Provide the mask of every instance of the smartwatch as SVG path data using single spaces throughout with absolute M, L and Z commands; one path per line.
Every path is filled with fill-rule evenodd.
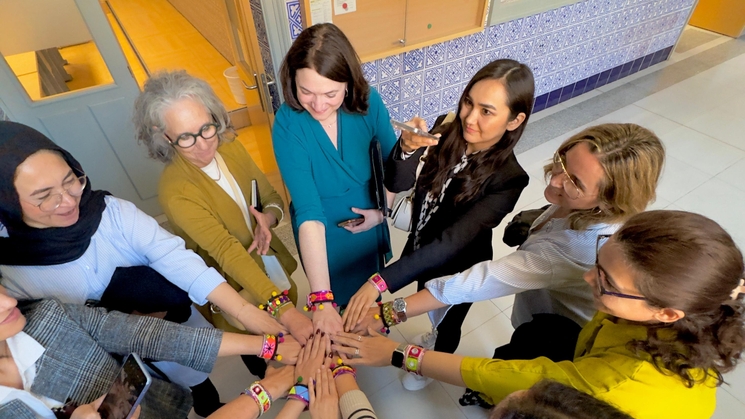
M 396 315 L 399 322 L 405 322 L 407 319 L 406 311 L 407 307 L 407 304 L 404 298 L 399 297 L 399 298 L 394 299 L 392 307 Z
M 403 368 L 405 356 L 405 352 L 408 345 L 407 343 L 400 343 L 394 351 L 392 355 L 391 361 L 391 365 L 397 368 Z

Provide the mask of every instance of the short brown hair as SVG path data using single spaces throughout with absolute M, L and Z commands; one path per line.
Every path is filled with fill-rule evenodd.
M 664 146 L 656 135 L 649 130 L 638 125 L 629 123 L 610 123 L 590 127 L 568 139 L 558 148 L 557 153 L 563 157 L 572 147 L 580 143 L 587 143 L 590 150 L 599 160 L 605 175 L 599 186 L 599 194 L 600 206 L 589 210 L 574 211 L 568 216 L 571 229 L 579 230 L 598 223 L 615 223 L 624 221 L 629 217 L 643 211 L 655 198 L 655 192 L 664 162 L 665 154 Z M 547 178 L 551 176 L 553 163 L 544 166 L 544 172 Z
M 341 108 L 348 112 L 366 114 L 368 107 L 368 98 L 370 88 L 364 76 L 359 58 L 348 39 L 340 29 L 331 23 L 315 24 L 304 30 L 293 43 L 282 64 L 279 75 L 282 86 L 284 100 L 290 107 L 298 111 L 304 110 L 297 98 L 297 89 L 295 80 L 297 71 L 305 68 L 312 69 L 322 76 L 336 82 L 347 83 L 347 92 Z
M 548 380 L 542 380 L 534 385 L 522 396 L 509 398 L 503 406 L 497 406 L 492 412 L 489 419 L 633 419 L 632 417 L 606 402 L 568 386 L 560 383 Z

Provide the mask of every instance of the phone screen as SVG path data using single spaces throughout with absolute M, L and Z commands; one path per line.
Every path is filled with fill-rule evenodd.
M 144 396 L 151 383 L 151 378 L 137 355 L 133 353 L 128 356 L 125 360 L 109 391 L 98 410 L 102 419 L 129 419 Z

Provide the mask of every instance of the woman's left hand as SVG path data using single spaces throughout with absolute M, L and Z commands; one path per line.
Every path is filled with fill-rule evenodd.
M 342 317 L 342 321 L 344 322 L 344 330 L 347 332 L 351 332 L 362 320 L 371 305 L 380 295 L 379 291 L 367 280 L 352 297 L 349 302 Z
M 255 217 L 256 223 L 256 227 L 254 233 L 254 240 L 246 251 L 249 253 L 256 249 L 258 255 L 266 255 L 269 249 L 272 236 L 270 228 L 273 226 L 276 221 L 276 217 L 270 213 L 265 214 L 259 211 L 255 207 L 251 206 L 249 208 L 250 213 Z
M 341 355 L 345 363 L 351 365 L 362 365 L 382 367 L 390 364 L 392 355 L 399 343 L 381 335 L 372 329 L 368 328 L 369 337 L 366 337 L 351 333 L 338 333 L 333 338 L 334 344 L 330 347 Z
M 313 334 L 314 329 L 312 320 L 294 307 L 285 311 L 279 318 L 280 322 L 284 325 L 300 344 L 306 344 L 307 338 Z
M 384 219 L 382 212 L 378 209 L 361 209 L 353 207 L 352 206 L 351 211 L 362 216 L 364 220 L 361 224 L 354 226 L 345 226 L 344 228 L 349 231 L 355 234 L 366 231 L 382 223 Z
M 314 380 L 309 380 L 308 385 L 310 403 L 309 407 L 311 419 L 335 419 L 339 418 L 339 397 L 331 370 L 327 368 L 322 368 L 316 372 Z
M 288 333 L 287 329 L 283 326 L 273 317 L 269 313 L 250 304 L 246 304 L 240 309 L 238 319 L 248 331 L 257 334 L 271 334 L 276 335 L 281 332 L 285 334 Z

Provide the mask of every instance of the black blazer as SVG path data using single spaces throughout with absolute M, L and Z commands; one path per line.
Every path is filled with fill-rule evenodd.
M 463 181 L 457 178 L 453 179 L 439 208 L 420 233 L 420 249 L 413 251 L 414 235 L 412 231 L 399 260 L 383 269 L 380 273 L 392 293 L 417 280 L 421 284 L 431 279 L 461 272 L 480 262 L 493 259 L 492 231 L 514 207 L 522 191 L 528 185 L 529 177 L 517 161 L 515 154 L 511 153 L 500 168 L 488 178 L 477 197 L 465 203 L 454 204 L 454 191 L 460 190 Z M 392 192 L 406 191 L 414 185 L 419 158 L 424 152 L 423 148 L 405 160 L 401 159 L 400 140 L 386 163 L 385 178 L 387 189 Z M 412 230 L 416 228 L 423 202 L 427 191 L 417 183 L 412 210 Z

